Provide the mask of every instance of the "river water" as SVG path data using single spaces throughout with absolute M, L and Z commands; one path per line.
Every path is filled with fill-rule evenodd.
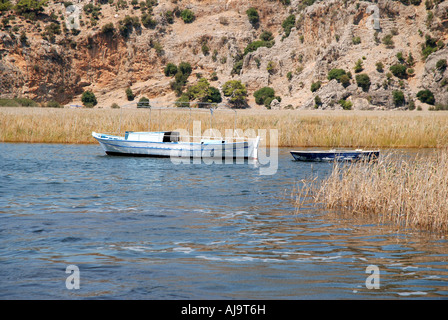
M 294 162 L 287 149 L 279 149 L 277 173 L 270 175 L 260 174 L 260 166 L 251 163 L 239 164 L 174 164 L 168 159 L 106 156 L 98 145 L 23 144 L 1 143 L 0 148 L 0 299 L 307 299 L 448 299 L 448 243 L 444 237 L 417 231 L 402 231 L 370 221 L 331 214 L 310 206 L 296 212 L 292 195 L 299 180 L 313 176 L 324 177 L 330 173 L 332 164 Z M 69 287 L 76 283 L 68 266 L 75 266 L 79 271 L 79 287 Z

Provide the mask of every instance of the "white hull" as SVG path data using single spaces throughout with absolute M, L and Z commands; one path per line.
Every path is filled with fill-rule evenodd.
M 155 157 L 178 157 L 201 158 L 234 158 L 257 159 L 259 138 L 253 140 L 241 142 L 230 142 L 210 140 L 206 142 L 166 142 L 138 141 L 128 140 L 123 137 L 102 134 L 93 132 L 92 136 L 98 141 L 105 152 L 110 155 L 150 156 Z

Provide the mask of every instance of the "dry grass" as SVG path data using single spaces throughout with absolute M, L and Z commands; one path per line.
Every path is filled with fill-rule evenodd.
M 298 209 L 304 204 L 305 196 L 311 196 L 312 200 L 328 209 L 332 209 L 355 216 L 376 217 L 379 223 L 390 222 L 396 226 L 416 228 L 447 234 L 448 227 L 448 149 L 444 148 L 433 153 L 406 159 L 399 157 L 396 153 L 391 153 L 376 162 L 368 163 L 358 163 L 347 165 L 336 163 L 330 176 L 322 181 L 305 181 L 300 192 L 300 197 L 296 202 Z
M 445 146 L 448 140 L 448 112 L 422 112 L 348 111 L 300 111 L 294 110 L 276 111 L 242 110 L 238 112 L 236 128 L 244 130 L 251 129 L 277 129 L 279 134 L 279 147 L 364 147 L 391 148 L 407 147 L 420 148 Z M 148 130 L 148 110 L 94 109 L 0 108 L 0 141 L 5 142 L 91 143 L 95 143 L 90 132 L 116 132 L 120 126 L 120 115 L 122 111 L 121 131 L 128 130 L 133 131 Z M 171 112 L 164 111 L 159 115 L 158 111 L 152 110 L 151 130 L 170 130 L 182 128 L 189 129 L 191 125 L 189 113 L 185 111 Z M 213 127 L 219 130 L 224 135 L 224 129 L 234 129 L 234 112 L 215 112 Z M 202 120 L 202 130 L 208 129 L 210 125 L 208 110 L 198 115 L 193 113 L 192 120 Z

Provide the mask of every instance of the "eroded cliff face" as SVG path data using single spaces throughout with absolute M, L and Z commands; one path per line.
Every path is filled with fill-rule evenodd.
M 51 1 L 35 21 L 26 20 L 12 11 L 3 11 L 2 18 L 16 16 L 0 32 L 0 92 L 2 98 L 27 97 L 40 102 L 56 100 L 64 104 L 78 104 L 83 90 L 92 90 L 97 96 L 99 107 L 110 107 L 111 103 L 126 104 L 125 89 L 130 86 L 137 98 L 142 96 L 163 101 L 173 101 L 177 98 L 170 86 L 171 78 L 165 76 L 163 70 L 167 63 L 189 62 L 194 67 L 187 84 L 194 84 L 201 75 L 219 90 L 227 80 L 239 80 L 248 87 L 248 105 L 255 108 L 265 108 L 254 103 L 253 91 L 266 86 L 273 88 L 282 101 L 271 106 L 279 108 L 316 108 L 315 97 L 320 97 L 319 108 L 340 108 L 339 99 L 350 101 L 356 109 L 387 109 L 396 107 L 391 92 L 398 90 L 404 93 L 406 103 L 397 107 L 408 108 L 408 101 L 416 101 L 417 91 L 430 88 L 439 104 L 448 104 L 448 71 L 435 67 L 438 61 L 448 58 L 447 40 L 448 6 L 447 1 L 436 1 L 427 7 L 424 2 L 417 5 L 405 5 L 398 1 L 386 0 L 368 1 L 335 0 L 307 2 L 300 0 L 285 1 L 271 0 L 254 1 L 216 0 L 196 1 L 190 0 L 161 0 L 152 3 L 152 17 L 157 23 L 155 27 L 136 26 L 131 28 L 127 37 L 119 33 L 119 23 L 126 15 L 142 17 L 140 4 L 118 7 L 116 0 L 100 4 L 101 16 L 92 26 L 90 16 L 82 8 L 91 1 L 75 1 L 74 5 L 79 8 L 81 25 L 76 33 L 66 27 L 68 13 L 65 5 Z M 242 56 L 247 45 L 258 39 L 263 31 L 271 31 L 275 44 L 271 47 L 261 47 Z M 327 79 L 329 70 L 339 68 L 351 73 L 352 78 L 344 86 L 337 81 Z M 174 13 L 172 23 L 165 17 L 168 10 L 175 13 L 185 9 L 193 11 L 196 19 L 191 23 L 186 23 Z M 390 77 L 389 68 L 396 63 L 404 64 L 411 73 L 402 78 Z M 433 53 L 424 58 L 422 47 L 429 37 L 438 43 Z M 251 6 L 257 9 L 261 21 L 255 26 L 250 23 L 246 12 Z M 368 90 L 363 90 L 355 80 L 357 74 L 367 74 L 371 80 Z M 52 23 L 60 23 L 61 33 L 49 38 L 45 28 Z M 295 21 L 289 35 L 285 34 L 282 24 L 289 15 L 294 15 Z M 115 33 L 103 33 L 103 25 L 114 23 Z M 237 60 L 242 57 L 242 67 L 239 74 L 232 71 Z M 320 90 L 310 91 L 311 83 L 321 81 Z M 355 73 L 356 62 L 361 60 L 362 70 Z M 386 44 L 383 38 L 390 34 L 393 44 Z M 384 72 L 377 71 L 377 62 L 384 64 Z M 208 53 L 201 50 L 204 43 L 209 48 Z M 404 62 L 396 58 L 399 52 L 404 58 Z M 27 37 L 25 42 L 21 36 L 23 31 Z M 211 79 L 212 73 L 216 73 L 217 79 Z M 407 61 L 410 55 L 414 61 Z

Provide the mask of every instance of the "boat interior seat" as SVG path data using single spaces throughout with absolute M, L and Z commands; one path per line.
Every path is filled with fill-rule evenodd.
M 180 136 L 179 132 L 174 132 L 168 131 L 170 132 L 165 132 L 163 138 L 163 142 L 179 142 L 180 138 Z

